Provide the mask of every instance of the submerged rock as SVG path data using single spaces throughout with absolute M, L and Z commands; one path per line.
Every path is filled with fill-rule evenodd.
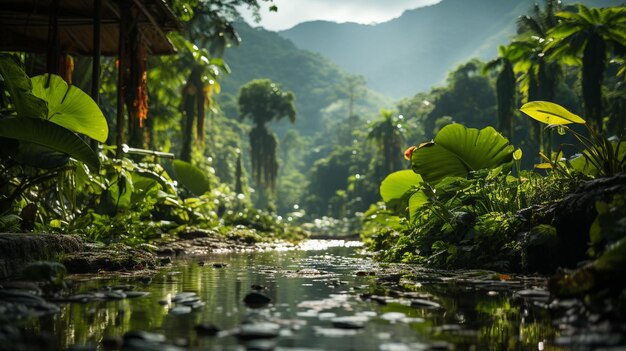
M 194 329 L 198 335 L 203 336 L 214 336 L 218 334 L 221 330 L 217 327 L 215 325 L 211 324 L 202 323 L 195 326 Z
M 253 292 L 247 294 L 244 298 L 244 303 L 249 307 L 254 307 L 252 308 L 260 307 L 264 306 L 270 303 L 272 300 L 270 297 L 262 293 L 257 291 L 253 291 Z

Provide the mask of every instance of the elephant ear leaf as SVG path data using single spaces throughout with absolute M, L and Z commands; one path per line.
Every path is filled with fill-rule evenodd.
M 210 183 L 209 179 L 201 169 L 187 162 L 180 160 L 173 160 L 173 166 L 175 175 L 178 182 L 195 195 L 198 196 L 202 195 L 210 190 Z
M 423 182 L 422 177 L 411 170 L 402 170 L 390 174 L 381 182 L 380 191 L 381 196 L 385 202 L 390 202 L 405 197 L 407 192 L 409 192 L 412 188 L 419 187 L 421 182 Z
M 46 101 L 32 94 L 32 85 L 31 81 L 26 74 L 19 60 L 16 56 L 8 54 L 0 54 L 0 75 L 4 85 L 8 91 L 15 109 L 16 114 L 20 117 L 45 118 L 47 114 L 47 108 Z
M 49 74 L 32 77 L 33 90 L 33 94 L 47 101 L 48 103 L 48 112 L 47 119 L 74 132 L 82 134 L 101 142 L 105 142 L 108 135 L 108 127 L 106 119 L 98 106 L 92 98 L 80 89 L 72 85 L 68 85 L 61 77 L 53 74 Z
M 380 189 L 381 196 L 387 205 L 394 210 L 401 212 L 407 207 L 409 208 L 410 217 L 413 221 L 418 209 L 428 202 L 428 198 L 420 188 L 423 181 L 422 177 L 411 170 L 403 170 L 392 173 L 385 178 L 381 184 Z
M 99 169 L 99 159 L 97 153 L 92 150 L 80 137 L 68 130 L 56 124 L 46 120 L 37 118 L 5 118 L 0 120 L 0 137 L 15 139 L 21 142 L 32 143 L 56 151 L 66 154 L 78 160 L 83 162 L 92 169 Z M 26 155 L 21 155 L 22 160 Z
M 511 168 L 514 148 L 507 139 L 490 126 L 480 130 L 472 128 L 467 128 L 459 124 L 451 124 L 444 127 L 436 136 L 433 143 L 420 147 L 411 155 L 412 168 L 414 172 L 420 174 L 425 181 L 434 185 L 446 177 L 452 176 L 466 178 L 470 172 L 482 169 L 492 169 L 501 166 L 505 169 Z

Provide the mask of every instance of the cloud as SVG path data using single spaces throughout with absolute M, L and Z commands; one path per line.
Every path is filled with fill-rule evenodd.
M 262 19 L 259 24 L 269 30 L 282 30 L 290 28 L 302 22 L 316 20 L 325 20 L 339 22 L 353 22 L 367 24 L 384 22 L 399 16 L 406 10 L 434 4 L 442 0 L 322 0 L 273 0 L 278 7 L 278 13 L 269 12 L 267 3 L 261 2 L 263 9 L 261 13 Z M 249 23 L 253 23 L 251 13 L 244 9 L 243 16 Z

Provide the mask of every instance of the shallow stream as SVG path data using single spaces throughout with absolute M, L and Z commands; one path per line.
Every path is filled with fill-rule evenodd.
M 75 284 L 73 294 L 106 294 L 101 301 L 62 303 L 60 312 L 24 322 L 20 328 L 27 338 L 35 339 L 47 334 L 54 340 L 49 349 L 100 350 L 124 347 L 130 350 L 246 350 L 512 350 L 553 350 L 588 349 L 572 347 L 574 332 L 555 323 L 546 306 L 545 279 L 531 277 L 521 278 L 481 271 L 447 273 L 415 270 L 412 280 L 401 280 L 396 268 L 378 264 L 362 253 L 358 242 L 311 240 L 298 249 L 286 248 L 256 252 L 225 253 L 174 261 L 172 266 L 151 277 L 109 280 L 88 280 Z M 267 305 L 262 302 L 251 308 L 244 301 L 250 292 L 272 299 Z M 128 346 L 131 336 L 146 342 L 135 348 Z M 130 331 L 146 331 L 154 334 L 128 333 Z

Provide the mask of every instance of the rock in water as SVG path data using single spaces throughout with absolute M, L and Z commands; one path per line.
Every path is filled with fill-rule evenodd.
M 256 291 L 247 294 L 244 299 L 244 303 L 249 307 L 255 308 L 264 306 L 268 304 L 272 301 L 271 298 L 264 294 Z

